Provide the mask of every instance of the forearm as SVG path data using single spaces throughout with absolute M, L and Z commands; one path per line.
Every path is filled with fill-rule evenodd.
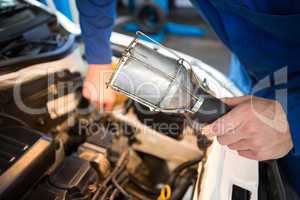
M 110 38 L 115 17 L 115 0 L 77 0 L 77 5 L 79 12 L 80 18 L 80 22 L 83 42 L 85 43 L 85 51 L 87 62 L 90 64 L 107 64 L 111 63 L 112 52 L 110 46 Z

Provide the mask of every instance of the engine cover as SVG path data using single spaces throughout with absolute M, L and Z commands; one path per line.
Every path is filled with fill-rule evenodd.
M 97 172 L 94 168 L 92 168 L 89 162 L 80 158 L 75 155 L 72 156 L 67 157 L 59 167 L 46 179 L 25 199 L 28 200 L 38 200 L 42 199 L 47 200 L 63 200 L 84 199 L 91 196 L 89 192 L 89 186 L 98 184 L 99 178 Z
M 54 161 L 55 157 L 55 148 L 51 139 L 45 137 L 41 134 L 30 129 L 19 127 L 10 127 L 6 128 L 0 129 L 0 200 L 8 200 L 18 199 L 26 193 L 47 171 Z

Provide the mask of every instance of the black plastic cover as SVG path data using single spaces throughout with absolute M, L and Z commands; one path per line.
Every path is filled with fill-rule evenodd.
M 31 5 L 23 1 L 14 0 L 9 4 L 1 3 L 0 8 L 0 42 L 1 42 L 13 39 L 19 36 L 25 32 L 37 26 L 42 24 L 51 22 L 56 20 L 55 16 L 51 14 L 40 8 Z
M 75 36 L 64 29 L 58 22 L 56 16 L 40 7 L 34 6 L 21 0 L 17 1 L 9 0 L 11 1 L 0 2 L 0 47 L 1 45 L 0 54 L 0 75 L 10 73 L 29 66 L 61 59 L 70 54 L 75 48 Z M 11 2 L 10 4 L 5 2 Z
M 32 130 L 21 127 L 12 127 L 0 129 L 0 161 L 1 159 L 0 166 L 1 171 L 0 178 L 0 200 L 11 200 L 18 199 L 28 191 L 46 172 L 54 162 L 55 156 L 55 149 L 51 140 Z
M 20 99 L 16 102 L 16 95 L 14 87 L 4 89 L 0 89 L 0 110 L 8 114 L 15 116 L 24 121 L 32 128 L 38 130 L 42 132 L 47 132 L 61 123 L 65 120 L 69 113 L 54 119 L 52 119 L 48 111 L 47 104 L 48 101 L 57 99 L 68 95 L 72 93 L 76 93 L 76 98 L 81 99 L 81 90 L 82 78 L 79 73 L 72 73 L 69 71 L 61 71 L 54 74 L 49 74 L 48 76 L 44 76 L 38 79 L 26 82 L 19 85 L 20 89 L 20 95 L 18 92 Z M 36 110 L 45 109 L 45 112 L 37 113 L 33 113 L 27 112 L 27 110 L 23 108 L 24 106 L 32 110 Z M 15 125 L 10 121 L 4 119 L 0 122 L 0 126 Z M 52 90 L 53 87 L 56 90 Z M 24 105 L 22 108 L 22 104 Z
M 89 162 L 78 157 L 74 155 L 73 156 L 67 157 L 60 166 L 56 169 L 54 173 L 50 175 L 50 177 L 37 187 L 30 195 L 27 199 L 34 200 L 41 200 L 39 199 L 48 200 L 65 200 L 80 199 L 89 195 L 88 189 L 89 185 L 97 184 L 98 180 L 98 176 L 96 170 L 92 168 Z

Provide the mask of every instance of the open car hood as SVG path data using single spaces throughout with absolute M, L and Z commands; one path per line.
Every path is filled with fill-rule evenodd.
M 248 191 L 251 197 L 251 200 L 256 200 L 258 197 L 259 173 L 257 161 L 247 159 L 240 156 L 235 152 L 224 146 L 221 146 L 215 139 L 211 147 L 210 147 L 208 159 L 204 167 L 206 169 L 202 180 L 198 180 L 198 186 L 194 194 L 194 200 L 228 200 L 232 199 L 232 190 L 237 186 Z M 225 75 L 200 60 L 180 52 L 176 51 L 181 57 L 190 62 L 198 78 L 203 81 L 205 79 L 210 89 L 215 92 L 216 97 L 220 98 L 225 97 L 231 97 L 242 96 L 243 94 L 235 85 L 232 81 L 228 79 Z M 133 38 L 119 33 L 113 33 L 111 39 L 112 45 L 125 48 L 129 45 Z M 203 166 L 199 166 L 199 171 L 200 171 Z

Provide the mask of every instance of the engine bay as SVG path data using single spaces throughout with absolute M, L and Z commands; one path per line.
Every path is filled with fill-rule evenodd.
M 99 111 L 83 97 L 81 93 L 84 76 L 82 71 L 72 69 L 71 65 L 81 65 L 75 60 L 82 59 L 75 44 L 75 36 L 64 29 L 58 22 L 56 16 L 45 9 L 31 4 L 26 1 L 5 1 L 0 4 L 2 17 L 0 21 L 1 30 L 0 71 L 1 75 L 0 90 L 0 200 L 25 199 L 69 200 L 128 199 L 171 199 L 183 199 L 185 195 L 191 198 L 198 174 L 197 168 L 204 155 L 203 146 L 206 142 L 199 142 L 201 149 L 197 147 L 197 139 L 194 132 L 187 124 L 182 116 L 152 112 L 138 103 L 122 97 L 113 112 L 107 113 Z
M 172 115 L 152 112 L 138 103 L 127 99 L 111 113 L 100 113 L 81 96 L 81 87 L 77 85 L 83 82 L 79 74 L 62 71 L 53 75 L 53 83 L 47 86 L 49 77 L 44 77 L 23 84 L 20 96 L 26 107 L 37 109 L 43 105 L 47 105 L 47 112 L 42 114 L 28 116 L 10 99 L 1 103 L 2 112 L 1 117 L 1 130 L 0 141 L 5 160 L 1 158 L 1 182 L 6 184 L 1 185 L 1 199 L 29 199 L 157 199 L 163 190 L 168 190 L 173 199 L 182 199 L 186 195 L 191 195 L 198 176 L 197 167 L 204 155 L 204 138 L 197 138 L 195 133 L 181 117 Z M 11 87 L 1 91 L 2 96 L 8 97 L 13 92 Z M 46 147 L 38 147 L 41 140 Z M 176 148 L 182 149 L 176 155 Z M 34 151 L 36 147 L 40 154 Z

